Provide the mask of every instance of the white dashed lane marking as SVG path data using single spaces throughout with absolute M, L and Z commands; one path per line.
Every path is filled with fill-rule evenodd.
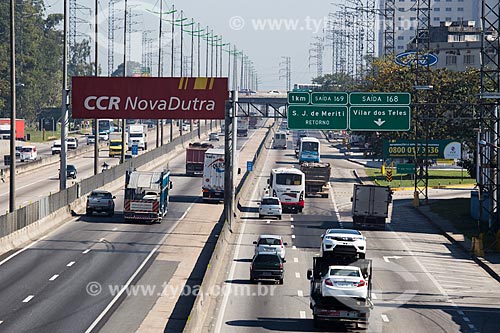
M 294 259 L 295 264 L 296 263 L 300 262 L 299 261 L 299 260 L 296 256 Z
M 24 303 L 28 303 L 30 300 L 34 298 L 34 295 L 29 295 L 29 296 L 25 298 L 22 302 Z
M 53 275 L 49 280 L 49 281 L 53 281 L 59 277 L 59 275 L 57 274 Z
M 86 254 L 92 250 L 90 248 L 85 250 L 81 253 Z
M 291 239 L 295 239 L 295 235 L 290 236 L 293 238 Z
M 294 225 L 291 225 L 292 230 L 294 227 Z
M 301 319 L 305 319 L 306 318 L 306 314 L 305 311 L 301 311 L 299 312 L 300 316 Z
M 74 261 L 69 262 L 66 266 L 69 267 L 73 266 L 76 262 Z
M 115 231 L 119 228 L 116 227 L 111 230 L 114 231 Z
M 382 314 L 381 313 L 381 317 L 384 322 L 389 322 L 389 320 L 387 316 L 388 315 Z
M 298 272 L 296 272 L 295 275 L 296 278 L 300 278 L 300 273 Z
M 292 249 L 296 250 L 296 246 L 294 246 L 296 245 L 292 246 Z
M 303 291 L 301 290 L 297 290 L 297 293 L 299 297 L 303 297 Z

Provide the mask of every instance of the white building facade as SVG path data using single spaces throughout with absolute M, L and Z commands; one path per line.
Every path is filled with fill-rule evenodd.
M 481 7 L 481 0 L 431 0 L 431 26 L 440 26 L 440 22 L 462 22 L 475 21 L 475 26 L 480 27 Z M 415 35 L 417 27 L 417 0 L 394 0 L 395 6 L 395 50 L 396 54 L 400 53 L 405 51 L 407 45 Z M 383 51 L 383 26 L 379 33 L 379 50 Z M 386 0 L 380 0 L 380 6 L 382 13 L 385 7 Z

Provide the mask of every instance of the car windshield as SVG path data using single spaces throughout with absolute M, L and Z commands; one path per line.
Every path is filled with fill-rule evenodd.
M 258 243 L 258 245 L 281 245 L 281 243 L 280 239 L 272 238 L 261 238 Z
M 32 152 L 33 148 L 29 147 L 24 147 L 20 150 L 23 152 Z
M 279 205 L 279 200 L 274 198 L 266 198 L 262 199 L 261 205 Z
M 143 133 L 130 133 L 130 137 L 136 137 L 141 138 L 143 137 Z
M 67 165 L 67 170 L 70 171 L 75 171 L 76 169 L 74 165 Z
M 112 198 L 111 193 L 101 192 L 92 192 L 91 195 L 92 197 L 99 198 Z
M 327 232 L 327 234 L 342 234 L 357 235 L 361 235 L 361 233 L 360 232 L 356 230 L 346 229 L 329 229 Z
M 275 255 L 259 255 L 255 258 L 255 262 L 258 263 L 279 263 L 280 261 L 280 260 L 279 256 Z
M 356 277 L 360 277 L 359 270 L 347 269 L 331 269 L 330 272 L 330 276 L 341 276 Z
M 114 146 L 117 147 L 121 146 L 121 142 L 112 142 L 111 141 L 110 146 Z

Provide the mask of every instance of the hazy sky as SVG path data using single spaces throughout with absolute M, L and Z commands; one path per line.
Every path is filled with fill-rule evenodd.
M 204 28 L 208 26 L 215 34 L 222 35 L 224 44 L 229 42 L 247 55 L 252 60 L 260 79 L 259 90 L 277 89 L 284 90 L 286 83 L 284 78 L 279 79 L 280 62 L 284 62 L 282 56 L 291 56 L 292 84 L 310 82 L 311 77 L 316 75 L 315 59 L 310 59 L 313 64 L 309 69 L 309 59 L 311 43 L 315 42 L 314 37 L 322 37 L 328 13 L 337 9 L 330 1 L 316 0 L 312 1 L 298 0 L 255 0 L 251 1 L 229 0 L 183 0 L 174 2 L 164 1 L 164 11 L 174 5 L 178 11 L 176 15 L 180 18 L 180 9 L 190 22 L 192 18 Z M 154 38 L 153 49 L 157 49 L 158 16 L 153 13 L 159 11 L 159 0 L 127 1 L 134 14 L 134 20 L 131 53 L 131 60 L 141 62 L 142 52 L 142 31 L 149 30 L 151 38 Z M 107 32 L 108 0 L 99 0 L 100 21 L 99 60 L 105 75 L 107 72 Z M 80 22 L 78 28 L 79 34 L 89 34 L 93 38 L 93 20 L 94 0 L 76 0 L 81 8 L 77 11 Z M 123 61 L 123 30 L 116 31 L 115 48 L 115 66 Z M 45 0 L 48 12 L 62 12 L 63 0 Z M 331 60 L 325 55 L 324 60 L 324 73 L 331 69 Z M 186 40 L 184 55 L 190 55 L 189 36 L 184 34 Z M 122 10 L 124 1 L 118 0 L 114 8 Z M 170 32 L 171 25 L 166 21 L 162 30 Z M 165 56 L 169 58 L 169 48 L 165 46 Z M 331 54 L 331 48 L 327 47 L 324 54 Z M 228 61 L 224 58 L 224 74 Z M 179 37 L 176 38 L 176 48 L 179 44 Z M 123 16 L 122 12 L 117 12 L 117 16 Z M 153 64 L 158 64 L 155 56 Z M 341 4 L 344 0 L 337 0 Z

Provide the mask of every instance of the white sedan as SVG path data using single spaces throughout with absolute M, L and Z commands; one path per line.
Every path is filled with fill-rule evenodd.
M 283 260 L 285 257 L 285 247 L 287 243 L 283 241 L 282 237 L 278 235 L 260 235 L 256 242 L 255 240 L 253 243 L 255 246 L 255 255 L 262 253 L 276 252 Z
M 328 271 L 322 279 L 321 286 L 321 292 L 323 297 L 347 297 L 365 300 L 368 296 L 368 283 L 363 276 L 360 268 L 355 266 L 330 266 Z
M 366 239 L 360 231 L 351 229 L 328 229 L 324 235 L 322 235 L 321 256 L 330 254 L 337 255 L 348 255 L 357 256 L 361 259 L 365 259 L 366 249 Z

